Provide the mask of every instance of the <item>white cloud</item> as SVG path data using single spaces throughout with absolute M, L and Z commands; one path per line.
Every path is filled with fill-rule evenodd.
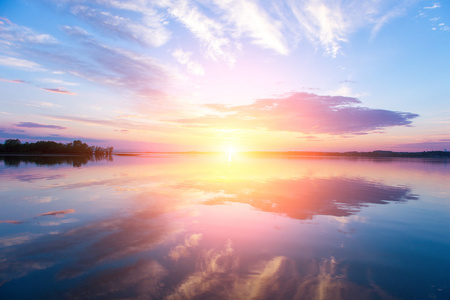
M 351 34 L 364 27 L 372 27 L 372 38 L 389 22 L 402 14 L 411 1 L 405 0 L 398 1 L 380 0 L 361 1 L 355 0 L 340 1 L 330 0 L 278 1 L 266 2 L 258 0 L 203 0 L 199 1 L 183 0 L 131 0 L 127 1 L 109 0 L 81 1 L 65 0 L 73 5 L 71 9 L 72 13 L 105 30 L 111 34 L 152 46 L 160 46 L 168 42 L 171 37 L 169 30 L 179 25 L 185 27 L 202 46 L 205 56 L 215 61 L 224 61 L 231 65 L 235 63 L 239 52 L 244 49 L 245 42 L 253 44 L 261 48 L 272 50 L 282 55 L 288 55 L 302 37 L 305 37 L 317 47 L 321 47 L 327 56 L 336 57 L 340 52 L 343 44 L 350 40 Z M 178 32 L 179 37 L 184 33 Z
M 282 25 L 280 21 L 272 19 L 261 6 L 258 6 L 256 2 L 239 0 L 223 1 L 214 0 L 210 2 L 201 2 L 202 9 L 192 1 L 181 0 L 143 1 L 137 0 L 124 3 L 119 1 L 111 0 L 98 0 L 97 3 L 120 9 L 128 10 L 142 13 L 148 15 L 157 8 L 168 9 L 169 15 L 173 17 L 183 24 L 189 30 L 202 42 L 208 51 L 207 54 L 214 59 L 224 59 L 230 62 L 234 62 L 234 58 L 232 52 L 233 47 L 238 47 L 237 39 L 243 36 L 249 36 L 254 44 L 264 48 L 272 49 L 281 54 L 288 54 L 289 50 L 287 46 L 282 31 Z M 218 14 L 218 18 L 212 18 L 205 10 L 209 13 Z M 230 43 L 236 43 L 229 48 L 227 48 Z M 159 17 L 163 24 L 165 24 L 165 20 Z
M 96 9 L 82 5 L 76 5 L 71 8 L 71 13 L 82 18 L 95 26 L 107 31 L 110 34 L 114 35 L 146 45 L 158 47 L 166 43 L 170 38 L 170 33 L 161 22 L 161 17 L 156 12 L 147 9 L 146 13 L 140 22 L 135 22 L 129 18 L 126 18 L 119 15 L 114 15 L 109 12 Z
M 13 57 L 1 56 L 0 57 L 0 65 L 2 65 L 17 68 L 29 70 L 31 71 L 42 70 L 41 66 L 38 64 L 34 62 L 27 60 Z
M 214 60 L 222 59 L 232 65 L 234 64 L 236 60 L 232 49 L 237 45 L 225 35 L 226 27 L 221 23 L 205 15 L 195 6 L 185 0 L 171 2 L 167 2 L 169 14 L 175 18 L 185 26 L 201 43 L 205 49 L 208 57 Z
M 346 42 L 350 39 L 350 35 L 360 29 L 368 26 L 372 26 L 372 38 L 376 35 L 381 28 L 383 26 L 396 17 L 400 16 L 408 2 L 402 1 L 393 4 L 387 0 L 375 1 L 345 1 L 315 0 L 299 1 L 289 0 L 288 5 L 294 16 L 299 31 L 299 35 L 305 35 L 313 44 L 321 46 L 327 55 L 334 57 L 341 51 L 342 43 Z M 295 24 L 289 26 L 295 28 Z
M 56 39 L 50 35 L 46 34 L 41 34 L 34 31 L 27 27 L 18 25 L 13 23 L 9 20 L 3 17 L 0 17 L 0 39 L 7 40 L 9 43 L 14 42 L 30 43 L 37 44 L 52 44 L 57 43 Z
M 58 79 L 46 78 L 40 79 L 41 82 L 56 84 L 60 85 L 69 86 L 78 86 L 79 84 L 77 83 L 69 82 Z
M 186 52 L 179 48 L 179 49 L 176 50 L 172 52 L 172 56 L 181 64 L 186 66 L 189 72 L 195 75 L 202 75 L 206 74 L 202 66 L 198 63 L 191 60 L 192 52 Z
M 432 5 L 434 6 L 428 7 L 424 7 L 424 9 L 434 9 L 442 7 L 441 6 L 439 2 L 437 2 Z
M 342 11 L 342 7 L 337 3 L 327 3 L 324 1 L 311 0 L 309 1 L 301 3 L 290 1 L 290 6 L 297 21 L 307 38 L 314 43 L 322 46 L 327 54 L 334 57 L 339 53 L 341 43 L 347 41 L 347 35 L 350 30 L 349 24 Z
M 393 19 L 400 16 L 404 13 L 404 9 L 402 7 L 398 7 L 389 11 L 383 15 L 376 21 L 375 25 L 372 30 L 371 35 L 372 40 L 378 33 L 383 26 Z
M 24 104 L 28 106 L 40 108 L 41 107 L 63 107 L 60 105 L 48 102 L 36 102 L 32 103 Z
M 237 0 L 224 1 L 220 0 L 215 0 L 214 3 L 219 7 L 220 7 L 224 14 L 223 16 L 226 21 L 233 26 L 233 34 L 237 37 L 244 35 L 249 35 L 252 39 L 252 43 L 262 47 L 272 49 L 281 54 L 287 55 L 289 52 L 284 36 L 281 30 L 282 26 L 281 22 L 270 17 L 262 7 L 251 1 Z

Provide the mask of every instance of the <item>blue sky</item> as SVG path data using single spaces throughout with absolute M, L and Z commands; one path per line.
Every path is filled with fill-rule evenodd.
M 63 141 L 78 139 L 113 146 L 117 149 L 168 151 L 191 150 L 220 150 L 230 146 L 243 150 L 303 150 L 340 151 L 385 149 L 399 151 L 443 150 L 450 147 L 450 58 L 450 3 L 446 1 L 267 1 L 219 0 L 186 1 L 105 0 L 87 1 L 80 0 L 42 1 L 0 1 L 0 141 L 16 136 L 25 142 L 46 139 Z

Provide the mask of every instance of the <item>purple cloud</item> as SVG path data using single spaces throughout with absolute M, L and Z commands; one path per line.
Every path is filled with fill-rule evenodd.
M 212 114 L 194 118 L 176 120 L 177 123 L 197 127 L 212 127 L 242 129 L 264 129 L 274 131 L 288 131 L 309 134 L 354 135 L 361 135 L 395 126 L 407 126 L 419 115 L 412 113 L 369 108 L 354 105 L 362 103 L 357 98 L 338 96 L 326 96 L 309 93 L 292 93 L 280 98 L 260 99 L 249 105 L 231 106 L 220 104 L 207 104 L 206 106 L 215 112 Z
M 48 128 L 61 130 L 64 129 L 68 129 L 65 127 L 54 125 L 47 125 L 30 122 L 21 122 L 18 124 L 12 124 L 15 126 L 19 127 L 36 128 Z

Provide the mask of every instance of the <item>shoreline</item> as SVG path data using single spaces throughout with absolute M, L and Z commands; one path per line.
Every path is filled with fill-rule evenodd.
M 354 151 L 350 152 L 326 152 L 304 151 L 245 151 L 241 152 L 236 152 L 235 155 L 256 156 L 260 156 L 262 157 L 267 156 L 290 157 L 345 157 L 350 158 L 354 157 L 371 158 L 445 158 L 443 159 L 450 158 L 450 152 L 440 151 L 407 152 L 380 151 L 364 152 L 358 152 Z M 205 152 L 201 151 L 196 151 L 174 152 L 147 151 L 145 152 L 117 152 L 111 155 L 124 156 L 157 155 L 166 154 L 173 155 L 220 155 L 226 152 L 214 151 Z
M 338 152 L 292 151 L 244 151 L 240 152 L 236 152 L 235 155 L 254 156 L 267 156 L 290 157 L 345 157 L 352 158 L 352 157 L 383 158 L 450 158 L 450 152 L 446 151 L 434 151 L 412 152 L 375 151 L 369 152 L 359 152 L 355 151 L 347 152 Z M 156 155 L 166 154 L 167 155 L 220 155 L 224 153 L 220 151 L 186 151 L 174 152 L 146 151 L 144 152 L 116 152 L 111 154 L 111 156 L 125 156 Z M 0 153 L 0 156 L 15 157 L 85 157 L 96 156 L 95 154 L 83 153 L 18 153 Z M 99 156 L 109 156 L 107 155 L 96 155 Z

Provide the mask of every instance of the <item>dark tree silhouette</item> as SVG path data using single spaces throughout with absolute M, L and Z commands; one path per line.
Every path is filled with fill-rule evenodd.
M 67 154 L 90 155 L 103 156 L 107 155 L 111 155 L 113 151 L 113 147 L 108 147 L 104 148 L 97 146 L 90 146 L 80 140 L 74 140 L 73 142 L 65 144 L 61 143 L 57 143 L 53 141 L 40 141 L 33 143 L 29 143 L 27 142 L 22 144 L 19 139 L 7 139 L 4 144 L 0 144 L 0 153 L 9 153 L 13 154 L 17 153 L 32 154 Z
M 19 139 L 7 139 L 4 144 L 4 148 L 6 152 L 19 152 L 20 150 L 21 143 Z

